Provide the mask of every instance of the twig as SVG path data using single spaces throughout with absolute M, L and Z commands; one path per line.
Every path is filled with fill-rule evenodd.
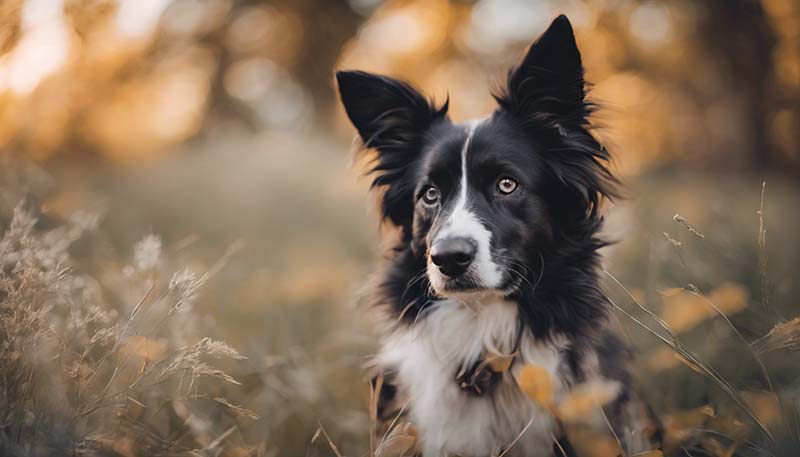
M 382 436 L 380 442 L 379 440 L 378 447 L 379 447 L 385 442 L 389 434 L 395 427 L 405 411 L 405 410 L 408 405 L 408 400 L 401 408 L 398 412 L 389 426 Z
M 382 387 L 383 379 L 383 373 L 381 372 L 378 376 L 375 385 L 370 381 L 370 388 L 369 392 L 370 398 L 369 408 L 370 418 L 369 449 L 369 457 L 375 457 L 375 433 L 377 425 L 377 408 L 378 396 Z
M 515 438 L 509 445 L 506 449 L 504 449 L 502 453 L 497 456 L 502 457 L 507 453 L 508 453 L 524 434 L 528 429 L 531 425 L 535 417 L 535 415 L 531 417 L 531 418 L 525 426 Z
M 562 457 L 568 457 L 567 454 L 558 440 L 555 436 L 556 435 L 551 434 L 551 436 L 553 440 L 560 452 Z
M 206 446 L 206 450 L 212 450 L 216 448 L 229 436 L 238 428 L 234 425 L 224 432 L 213 441 Z
M 696 236 L 700 238 L 705 238 L 705 235 L 704 235 L 698 231 L 681 216 L 679 214 L 675 214 L 672 219 L 682 225 L 685 229 Z
M 622 456 L 625 457 L 626 454 L 625 449 L 619 436 L 613 427 L 605 411 L 601 406 L 599 409 L 603 417 L 606 424 L 611 432 L 619 447 L 622 453 Z
M 763 181 L 761 190 L 760 205 L 758 212 L 759 220 L 759 231 L 758 235 L 760 287 L 762 307 L 766 310 L 769 304 L 768 289 L 767 261 L 766 242 L 765 212 L 764 203 L 766 181 Z
M 320 431 L 327 441 L 329 446 L 336 456 L 337 457 L 343 457 L 336 446 L 319 420 L 317 420 L 319 428 L 318 431 Z M 315 436 L 317 435 L 315 432 Z

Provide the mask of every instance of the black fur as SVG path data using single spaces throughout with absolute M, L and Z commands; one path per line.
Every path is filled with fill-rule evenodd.
M 586 333 L 605 316 L 607 307 L 597 276 L 600 258 L 596 251 L 607 243 L 598 236 L 604 220 L 598 210 L 602 198 L 617 196 L 617 181 L 606 166 L 610 155 L 590 133 L 588 117 L 594 107 L 584 99 L 585 92 L 581 60 L 569 22 L 561 15 L 532 46 L 520 64 L 510 71 L 506 86 L 495 95 L 499 107 L 476 139 L 501 152 L 529 176 L 537 198 L 543 205 L 529 216 L 539 217 L 538 240 L 527 244 L 515 257 L 526 266 L 524 280 L 537 287 L 521 287 L 510 297 L 518 302 L 526 323 L 537 337 L 546 338 L 555 332 L 576 336 Z M 367 150 L 375 149 L 372 186 L 381 189 L 381 217 L 401 228 L 403 234 L 380 288 L 380 302 L 387 304 L 406 322 L 412 322 L 434 298 L 425 275 L 424 236 L 430 228 L 424 217 L 415 219 L 414 194 L 420 176 L 433 154 L 427 151 L 436 147 L 441 160 L 448 160 L 441 152 L 450 143 L 460 145 L 463 140 L 462 130 L 455 128 L 447 116 L 447 101 L 439 108 L 407 84 L 388 77 L 355 71 L 336 73 L 342 101 Z M 530 227 L 520 226 L 513 229 L 531 231 Z
M 492 233 L 491 241 L 494 258 L 506 268 L 502 290 L 509 290 L 505 298 L 517 304 L 523 328 L 541 340 L 561 335 L 571 342 L 563 357 L 566 369 L 576 382 L 582 381 L 585 354 L 596 354 L 607 377 L 622 382 L 625 393 L 613 407 L 621 416 L 629 394 L 630 377 L 626 367 L 628 351 L 607 329 L 608 304 L 599 282 L 600 257 L 597 250 L 608 244 L 599 234 L 604 221 L 599 209 L 604 199 L 618 197 L 618 181 L 608 169 L 609 153 L 592 134 L 589 117 L 595 106 L 587 101 L 583 67 L 570 22 L 560 15 L 533 45 L 519 64 L 509 72 L 505 85 L 494 94 L 498 109 L 474 131 L 467 160 L 470 176 L 470 206 Z M 364 151 L 375 150 L 372 186 L 380 191 L 381 218 L 399 228 L 402 234 L 390 257 L 375 298 L 378 304 L 388 309 L 402 325 L 412 325 L 437 298 L 426 272 L 431 241 L 452 203 L 461 171 L 460 151 L 467 137 L 464 126 L 453 123 L 447 115 L 448 102 L 438 107 L 407 84 L 388 77 L 347 70 L 336 74 L 343 105 L 363 141 Z M 441 195 L 441 203 L 435 209 L 420 203 L 423 192 L 433 184 Z M 497 195 L 498 178 L 512 176 L 520 188 L 511 195 Z M 467 291 L 480 286 L 466 281 L 453 286 Z

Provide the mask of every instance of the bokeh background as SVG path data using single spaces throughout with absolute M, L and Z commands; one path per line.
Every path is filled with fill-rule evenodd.
M 798 355 L 774 350 L 764 356 L 771 380 L 753 359 L 753 343 L 775 326 L 798 315 L 797 267 L 800 251 L 800 3 L 793 0 L 678 0 L 666 2 L 631 0 L 316 0 L 1 0 L 0 11 L 0 227 L 7 228 L 20 201 L 38 217 L 37 230 L 47 230 L 86 212 L 97 215 L 97 224 L 68 248 L 71 268 L 98 280 L 105 306 L 124 314 L 137 295 L 114 294 L 109 283 L 147 270 L 146 283 L 164 285 L 179 266 L 210 273 L 193 306 L 203 329 L 186 337 L 194 341 L 207 334 L 229 343 L 248 359 L 229 364 L 228 371 L 243 385 L 226 387 L 226 395 L 259 417 L 225 414 L 225 427 L 210 419 L 180 435 L 182 424 L 152 426 L 149 430 L 114 428 L 114 440 L 129 440 L 107 452 L 135 456 L 143 435 L 180 436 L 186 449 L 207 447 L 233 455 L 331 455 L 323 429 L 344 455 L 365 455 L 369 450 L 369 387 L 363 367 L 375 344 L 374 326 L 359 308 L 359 294 L 393 233 L 380 231 L 359 163 L 353 162 L 354 132 L 336 98 L 333 69 L 361 69 L 405 78 L 439 101 L 448 96 L 455 121 L 485 115 L 493 109 L 490 89 L 558 13 L 566 13 L 574 25 L 594 99 L 603 107 L 595 117 L 596 133 L 615 155 L 614 169 L 626 183 L 628 198 L 609 207 L 608 235 L 620 242 L 608 250 L 605 268 L 631 292 L 606 279 L 615 303 L 637 316 L 643 315 L 632 297 L 663 317 L 685 345 L 722 373 L 769 426 L 782 427 L 769 384 L 786 392 L 790 418 L 797 422 Z M 714 418 L 701 407 L 737 410 L 729 395 L 620 312 L 615 314 L 620 330 L 635 347 L 637 373 L 645 395 L 672 429 L 718 427 L 721 450 L 738 447 L 750 436 L 729 424 L 708 424 Z M 173 345 L 170 334 L 150 337 L 154 345 Z M 76 421 L 72 432 L 86 437 L 90 423 Z M 706 300 L 728 316 L 736 331 Z

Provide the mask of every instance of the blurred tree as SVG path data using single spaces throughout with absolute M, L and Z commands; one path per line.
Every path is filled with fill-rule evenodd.
M 75 150 L 132 164 L 155 158 L 193 138 L 211 136 L 221 129 L 246 125 L 252 130 L 302 131 L 312 126 L 324 133 L 330 132 L 333 111 L 343 115 L 335 101 L 331 72 L 338 64 L 405 77 L 439 97 L 452 94 L 451 111 L 456 119 L 485 114 L 492 106 L 488 82 L 501 79 L 502 71 L 557 12 L 573 17 L 589 74 L 601 102 L 610 107 L 605 125 L 612 142 L 619 146 L 623 172 L 634 173 L 682 160 L 707 168 L 800 170 L 800 4 L 791 0 L 701 0 L 613 2 L 598 0 L 541 1 L 369 0 L 154 0 L 146 3 L 133 0 L 7 0 L 0 5 L 0 147 L 43 159 Z
M 740 125 L 741 151 L 748 159 L 745 164 L 760 168 L 784 165 L 776 153 L 772 139 L 768 135 L 769 120 L 775 108 L 775 103 L 781 96 L 776 93 L 772 68 L 772 59 L 776 38 L 769 20 L 760 2 L 749 0 L 701 0 L 689 2 L 699 9 L 695 42 L 707 47 L 707 56 L 715 61 L 718 77 L 729 84 L 729 90 L 742 101 L 737 108 L 742 111 L 744 122 Z M 728 151 L 717 151 L 718 158 L 724 159 Z
M 237 15 L 248 9 L 264 5 L 270 5 L 287 12 L 299 21 L 293 24 L 296 28 L 284 31 L 301 37 L 301 43 L 291 64 L 287 69 L 309 92 L 316 105 L 326 107 L 333 101 L 334 93 L 331 89 L 332 71 L 339 52 L 345 41 L 354 34 L 363 17 L 355 13 L 346 0 L 335 0 L 322 2 L 311 0 L 278 0 L 271 2 L 255 0 L 236 0 L 225 21 L 203 40 L 214 52 L 218 61 L 213 79 L 211 99 L 212 103 L 212 115 L 207 120 L 207 124 L 228 118 L 239 119 L 253 129 L 262 128 L 251 106 L 231 96 L 225 88 L 225 74 L 241 56 L 236 54 L 226 42 L 226 36 L 229 32 L 230 24 Z M 269 54 L 275 44 L 265 40 L 257 45 L 263 48 L 253 52 Z

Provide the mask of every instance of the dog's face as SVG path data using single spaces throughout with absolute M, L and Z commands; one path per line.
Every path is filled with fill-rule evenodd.
M 571 27 L 565 16 L 558 17 L 530 49 L 521 63 L 510 72 L 505 93 L 495 96 L 500 107 L 487 119 L 457 124 L 447 118 L 447 103 L 437 108 L 409 85 L 393 79 L 361 72 L 338 72 L 337 77 L 343 104 L 366 147 L 377 149 L 373 185 L 382 189 L 381 206 L 383 217 L 401 228 L 404 240 L 427 264 L 426 275 L 439 296 L 487 292 L 509 295 L 524 286 L 532 287 L 545 252 L 554 250 L 559 243 L 569 243 L 596 208 L 599 195 L 609 194 L 612 179 L 603 163 L 608 156 L 586 129 L 589 107 L 584 101 L 583 70 Z
M 551 220 L 542 194 L 542 165 L 536 153 L 536 147 L 509 117 L 499 112 L 488 119 L 461 124 L 442 123 L 434 128 L 421 153 L 412 176 L 414 205 L 412 231 L 412 245 L 425 253 L 428 279 L 438 295 L 479 291 L 496 291 L 507 294 L 520 285 L 526 260 L 538 244 L 547 242 L 552 236 Z

